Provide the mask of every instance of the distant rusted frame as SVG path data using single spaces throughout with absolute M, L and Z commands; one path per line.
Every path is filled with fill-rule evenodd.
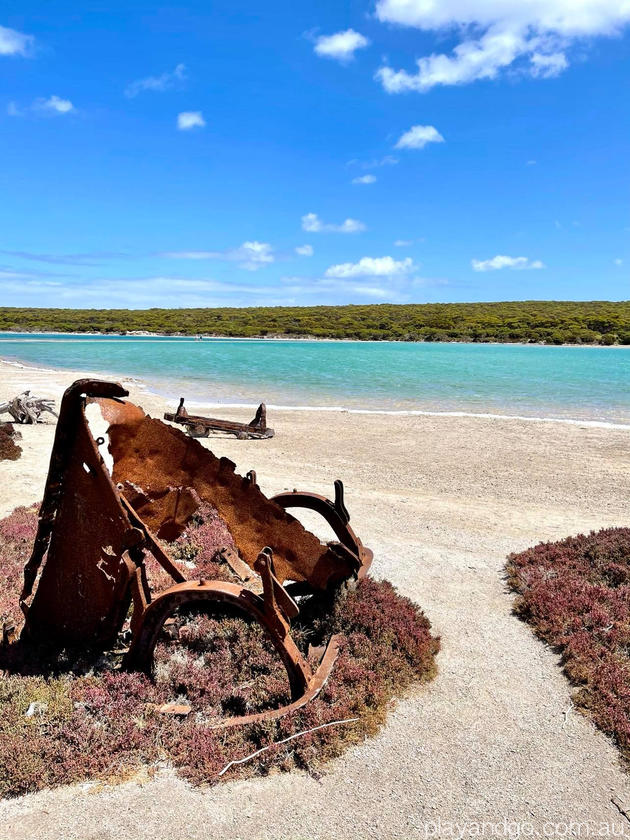
M 182 425 L 191 436 L 200 437 L 208 437 L 211 431 L 219 431 L 235 435 L 240 439 L 266 439 L 274 436 L 274 430 L 268 427 L 266 423 L 266 407 L 263 402 L 259 405 L 253 420 L 248 424 L 194 415 L 189 415 L 184 406 L 184 400 L 182 396 L 176 413 L 164 413 L 164 419 Z

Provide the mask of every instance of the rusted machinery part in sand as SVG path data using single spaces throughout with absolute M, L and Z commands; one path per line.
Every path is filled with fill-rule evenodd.
M 20 458 L 22 453 L 22 449 L 15 441 L 21 439 L 22 435 L 18 430 L 14 428 L 13 424 L 8 422 L 0 422 L 0 461 L 5 460 L 16 460 Z
M 257 439 L 272 438 L 275 431 L 267 426 L 266 417 L 266 407 L 264 403 L 260 404 L 253 419 L 249 424 L 195 415 L 189 415 L 184 406 L 184 398 L 181 397 L 176 413 L 164 413 L 164 419 L 183 425 L 190 436 L 197 437 L 208 437 L 211 431 L 217 431 L 235 435 L 240 439 Z
M 151 671 L 155 646 L 164 624 L 180 608 L 231 609 L 262 625 L 287 669 L 292 703 L 279 709 L 223 721 L 224 726 L 278 717 L 308 702 L 322 687 L 334 665 L 339 639 L 331 637 L 314 672 L 291 637 L 290 622 L 299 614 L 298 596 L 324 597 L 343 582 L 364 576 L 373 556 L 350 528 L 341 482 L 336 483 L 335 502 L 315 494 L 292 492 L 269 499 L 259 490 L 253 470 L 245 478 L 237 474 L 233 462 L 217 456 L 177 429 L 147 415 L 140 408 L 121 399 L 129 394 L 119 384 L 95 380 L 78 380 L 64 393 L 33 552 L 25 567 L 21 604 L 25 617 L 22 640 L 108 649 L 116 642 L 132 605 L 129 647 L 123 667 Z M 230 532 L 235 547 L 218 548 L 214 559 L 227 561 L 233 580 L 187 580 L 168 554 L 168 545 L 183 532 L 200 505 L 211 505 Z M 323 515 L 338 539 L 325 545 L 285 510 L 293 506 L 307 507 Z M 87 403 L 97 403 L 109 427 L 107 435 L 113 463 L 111 476 L 101 453 L 105 437 L 93 437 L 85 412 Z M 149 554 L 170 574 L 175 584 L 154 595 L 148 583 L 145 560 Z
M 55 404 L 55 400 L 33 397 L 28 390 L 4 403 L 0 403 L 0 414 L 7 413 L 12 417 L 14 422 L 22 424 L 33 424 L 41 422 L 41 415 L 46 412 L 51 414 L 56 417 L 58 416 L 54 409 Z

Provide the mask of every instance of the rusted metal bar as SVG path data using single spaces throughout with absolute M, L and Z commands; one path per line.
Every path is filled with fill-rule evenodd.
M 218 431 L 236 435 L 240 439 L 262 439 L 274 437 L 274 430 L 268 427 L 266 423 L 266 407 L 264 403 L 260 404 L 252 421 L 248 424 L 194 415 L 189 415 L 184 406 L 184 399 L 182 396 L 176 413 L 164 413 L 164 419 L 183 425 L 189 435 L 196 437 L 208 437 L 211 431 Z

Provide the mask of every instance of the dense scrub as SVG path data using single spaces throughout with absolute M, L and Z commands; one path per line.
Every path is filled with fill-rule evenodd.
M 630 759 L 630 528 L 616 528 L 540 545 L 508 558 L 507 568 L 509 582 L 518 595 L 515 607 L 517 613 L 531 624 L 541 638 L 560 650 L 565 673 L 578 688 L 574 701 L 588 712 L 598 726 L 615 740 L 626 759 Z
M 336 306 L 117 310 L 0 308 L 0 330 L 116 333 L 136 331 L 191 335 L 199 334 L 248 337 L 281 335 L 370 340 L 508 342 L 528 342 L 606 344 L 630 344 L 630 301 L 615 302 L 599 301 L 582 302 L 523 301 L 517 302 L 394 305 L 390 304 Z
M 429 622 L 411 601 L 400 596 L 389 583 L 367 579 L 332 603 L 328 612 L 308 628 L 295 625 L 294 639 L 303 650 L 329 632 L 344 632 L 346 638 L 330 679 L 318 697 L 306 707 L 278 721 L 220 731 L 211 727 L 220 718 L 265 709 L 287 701 L 287 675 L 257 626 L 230 615 L 183 614 L 165 632 L 157 650 L 155 678 L 117 670 L 117 652 L 108 655 L 26 649 L 19 643 L 0 648 L 0 797 L 90 778 L 120 780 L 165 761 L 175 766 L 189 781 L 214 783 L 228 762 L 250 755 L 259 748 L 328 722 L 358 718 L 354 723 L 330 726 L 271 748 L 253 760 L 233 768 L 220 778 L 266 773 L 272 768 L 314 768 L 376 731 L 384 721 L 390 701 L 414 682 L 433 678 L 439 641 L 431 636 Z M 18 598 L 22 582 L 22 567 L 30 552 L 36 527 L 36 508 L 21 508 L 0 522 L 0 622 L 19 619 Z M 212 561 L 213 545 L 226 535 L 213 533 L 217 524 L 200 519 L 179 539 L 175 554 L 188 576 L 217 577 L 227 572 Z M 184 718 L 159 714 L 159 705 L 174 702 L 190 704 L 193 712 Z M 168 582 L 156 568 L 148 569 L 155 588 Z

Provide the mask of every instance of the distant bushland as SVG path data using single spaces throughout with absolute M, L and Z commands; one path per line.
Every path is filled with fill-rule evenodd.
M 37 332 L 87 332 L 114 333 L 147 332 L 164 334 L 203 335 L 234 337 L 306 337 L 336 339 L 417 341 L 447 341 L 566 344 L 630 344 L 630 301 L 594 301 L 582 302 L 560 301 L 521 301 L 517 302 L 421 304 L 382 304 L 333 306 L 167 309 L 154 308 L 145 310 L 105 309 L 0 308 L 0 331 Z

